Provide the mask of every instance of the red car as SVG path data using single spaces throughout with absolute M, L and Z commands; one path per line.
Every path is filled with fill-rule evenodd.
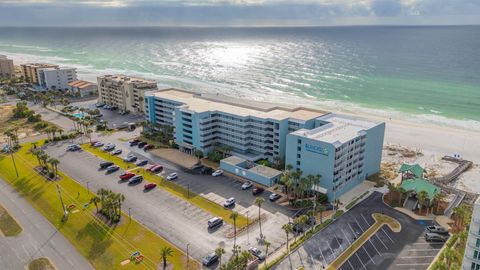
M 159 165 L 157 165 L 153 167 L 150 169 L 150 172 L 157 173 L 162 171 L 163 170 L 163 166 Z
M 255 186 L 252 190 L 252 195 L 257 195 L 261 194 L 264 190 L 264 188 L 256 186 L 256 188 Z
M 145 150 L 143 151 L 147 151 L 154 148 L 154 145 L 148 144 L 146 145 L 145 145 L 143 149 Z
M 154 183 L 147 183 L 149 184 L 145 184 L 144 187 L 145 190 L 150 190 L 156 187 L 158 185 Z
M 99 141 L 91 141 L 90 145 L 91 143 L 91 146 L 93 146 Z
M 125 172 L 123 173 L 118 177 L 122 180 L 128 180 L 134 176 L 135 176 L 135 174 L 131 172 Z

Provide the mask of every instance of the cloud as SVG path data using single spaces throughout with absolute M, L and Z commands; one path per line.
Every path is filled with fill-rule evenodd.
M 237 25 L 327 25 L 350 24 L 410 24 L 414 23 L 427 24 L 447 24 L 480 23 L 480 0 L 294 0 L 157 0 L 21 0 L 0 0 L 0 25 L 103 25 L 107 26 L 174 25 L 218 25 L 222 26 Z

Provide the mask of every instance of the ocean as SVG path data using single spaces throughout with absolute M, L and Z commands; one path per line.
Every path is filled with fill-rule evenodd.
M 16 64 L 33 61 L 51 62 L 78 68 L 79 78 L 95 81 L 96 75 L 116 73 L 135 75 L 157 80 L 160 87 L 173 87 L 204 92 L 219 93 L 257 100 L 314 106 L 320 109 L 359 114 L 371 114 L 392 118 L 475 130 L 480 131 L 480 26 L 359 26 L 355 27 L 235 28 L 80 28 L 0 28 L 0 52 L 17 60 Z

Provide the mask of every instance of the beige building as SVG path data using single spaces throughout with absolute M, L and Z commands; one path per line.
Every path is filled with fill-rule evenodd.
M 15 76 L 15 70 L 12 59 L 8 59 L 6 56 L 0 55 L 0 78 L 11 78 Z
M 56 68 L 60 67 L 58 65 L 41 63 L 29 63 L 27 64 L 22 64 L 21 67 L 22 74 L 27 82 L 34 84 L 39 84 L 39 74 L 38 70 L 40 69 L 47 68 Z
M 119 110 L 124 111 L 145 113 L 145 106 L 144 102 L 145 96 L 145 92 L 158 90 L 156 81 L 152 80 L 147 80 L 142 78 L 132 77 L 121 75 L 105 75 L 97 78 L 99 95 L 99 102 L 118 107 Z

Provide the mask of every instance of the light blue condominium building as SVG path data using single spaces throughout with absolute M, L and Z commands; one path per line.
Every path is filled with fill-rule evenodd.
M 175 141 L 182 151 L 189 153 L 199 150 L 206 154 L 219 146 L 230 146 L 231 154 L 245 160 L 253 162 L 263 159 L 271 160 L 280 159 L 307 174 L 320 174 L 322 178 L 321 185 L 333 196 L 333 185 L 339 195 L 365 179 L 365 177 L 379 171 L 383 141 L 384 125 L 342 116 L 319 110 L 297 106 L 282 105 L 244 100 L 221 95 L 201 94 L 175 89 L 167 89 L 145 94 L 147 118 L 150 122 L 174 127 Z M 235 166 L 238 175 L 268 186 L 275 184 L 279 177 L 271 171 L 259 178 L 255 178 L 252 174 L 267 170 L 261 168 L 253 169 L 249 167 L 240 172 L 242 166 Z M 234 167 L 232 162 L 224 162 L 225 169 Z M 337 157 L 344 153 L 341 157 L 344 163 L 340 163 Z M 352 155 L 345 153 L 350 153 L 350 146 L 354 148 Z M 256 181 L 256 179 L 264 179 L 264 181 Z M 352 171 L 357 172 L 354 177 Z M 348 175 L 342 177 L 348 171 Z M 270 180 L 264 178 L 268 176 Z

